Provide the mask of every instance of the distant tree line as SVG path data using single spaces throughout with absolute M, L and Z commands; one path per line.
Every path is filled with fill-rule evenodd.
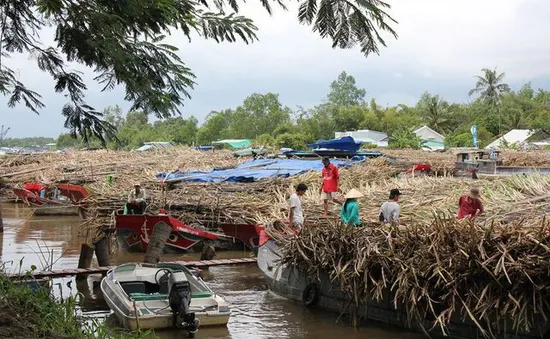
M 26 137 L 24 138 L 8 138 L 0 139 L 0 147 L 24 147 L 43 146 L 49 144 L 56 143 L 56 139 L 52 138 L 44 137 Z
M 475 98 L 471 103 L 450 103 L 438 95 L 425 92 L 414 106 L 400 105 L 381 107 L 374 98 L 367 100 L 367 90 L 356 87 L 355 77 L 343 72 L 331 83 L 329 92 L 323 102 L 309 109 L 300 107 L 294 110 L 282 104 L 277 93 L 259 94 L 255 93 L 246 98 L 238 107 L 209 113 L 201 127 L 195 117 L 177 117 L 149 122 L 147 113 L 140 111 L 132 111 L 124 114 L 118 106 L 108 107 L 101 112 L 105 120 L 115 128 L 113 135 L 106 137 L 108 147 L 114 149 L 134 149 L 149 141 L 168 141 L 176 144 L 193 145 L 208 145 L 213 141 L 226 138 L 251 139 L 257 145 L 303 149 L 307 143 L 322 139 L 332 139 L 337 131 L 367 129 L 386 132 L 390 139 L 390 147 L 403 148 L 420 148 L 420 141 L 412 132 L 416 127 L 427 125 L 445 136 L 446 146 L 473 146 L 470 128 L 475 123 L 478 127 L 478 139 L 482 147 L 511 129 L 524 128 L 550 131 L 550 92 L 542 89 L 534 90 L 528 82 L 515 92 L 504 81 L 505 74 L 489 69 L 483 69 L 469 94 Z M 70 134 L 61 134 L 57 140 L 57 147 L 70 147 L 101 146 L 101 141 L 91 134 L 88 141 Z

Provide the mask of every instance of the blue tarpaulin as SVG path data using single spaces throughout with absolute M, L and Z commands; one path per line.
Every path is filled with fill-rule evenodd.
M 319 148 L 334 149 L 343 150 L 351 152 L 356 152 L 360 149 L 361 143 L 360 141 L 355 141 L 351 136 L 347 136 L 339 139 L 325 140 L 319 140 L 315 143 L 306 145 L 311 148 Z
M 156 175 L 157 178 L 167 181 L 206 182 L 252 182 L 263 178 L 286 177 L 302 174 L 309 171 L 321 171 L 323 167 L 322 161 L 318 160 L 284 159 L 258 159 L 243 163 L 234 168 L 228 169 L 216 169 L 205 172 L 198 171 L 194 172 L 178 173 L 160 173 Z M 363 157 L 356 160 L 331 160 L 331 162 L 338 167 L 349 167 L 364 161 Z

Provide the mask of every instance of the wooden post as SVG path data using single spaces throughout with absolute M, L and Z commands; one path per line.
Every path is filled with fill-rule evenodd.
M 0 206 L 0 232 L 3 232 L 4 231 L 3 224 L 2 210 Z
M 172 231 L 172 226 L 167 224 L 163 222 L 158 222 L 154 227 L 148 245 L 144 260 L 145 263 L 155 264 L 159 262 L 164 249 L 166 243 Z
M 95 243 L 95 252 L 98 263 L 100 267 L 110 266 L 111 264 L 110 258 L 109 241 L 109 236 L 104 236 L 102 239 Z
M 82 244 L 81 246 L 81 250 L 79 259 L 78 264 L 78 268 L 90 268 L 92 262 L 94 251 L 94 247 L 90 246 L 87 244 Z M 79 280 L 86 279 L 86 275 L 77 275 L 75 280 Z

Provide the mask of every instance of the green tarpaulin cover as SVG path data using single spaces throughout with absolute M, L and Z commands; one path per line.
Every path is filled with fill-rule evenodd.
M 212 143 L 213 145 L 220 144 L 227 144 L 231 146 L 232 148 L 237 149 L 246 148 L 251 146 L 251 141 L 247 139 L 226 139 L 222 140 L 216 141 Z

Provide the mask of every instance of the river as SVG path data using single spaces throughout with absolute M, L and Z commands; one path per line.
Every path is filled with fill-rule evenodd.
M 275 338 L 322 338 L 417 339 L 424 338 L 419 335 L 383 327 L 377 324 L 369 325 L 356 329 L 350 327 L 348 323 L 336 323 L 338 314 L 316 309 L 308 309 L 296 302 L 290 301 L 269 292 L 259 269 L 253 264 L 211 267 L 205 278 L 212 289 L 225 297 L 231 303 L 232 315 L 226 328 L 201 328 L 195 338 L 213 339 L 232 338 L 262 339 Z M 77 267 L 80 245 L 80 241 L 78 237 L 80 221 L 79 217 L 31 217 L 31 210 L 20 204 L 5 203 L 1 205 L 4 219 L 4 233 L 0 233 L 0 261 L 6 265 L 6 270 L 10 272 L 30 269 L 33 264 L 39 268 L 53 261 L 53 269 Z M 97 275 L 81 281 L 76 281 L 72 278 L 54 279 L 53 290 L 56 295 L 62 297 L 82 293 L 84 298 L 79 308 L 84 316 L 112 319 L 112 315 L 102 296 L 99 286 L 101 276 Z M 114 264 L 143 260 L 143 254 L 125 252 L 121 250 L 113 260 Z M 155 332 L 156 337 L 163 339 L 183 338 L 183 332 L 171 330 Z M 218 251 L 218 258 L 238 258 L 251 256 L 249 252 L 230 251 L 226 252 Z M 192 253 L 184 255 L 165 255 L 163 260 L 198 260 L 198 254 Z

